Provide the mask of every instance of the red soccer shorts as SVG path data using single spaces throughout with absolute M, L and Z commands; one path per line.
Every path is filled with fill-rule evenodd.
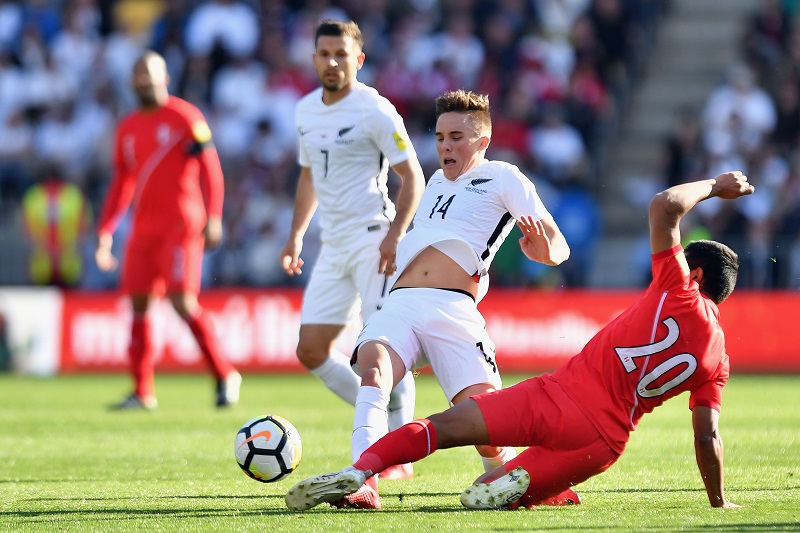
M 200 290 L 204 241 L 203 235 L 180 236 L 164 235 L 138 235 L 132 234 L 128 243 L 122 275 L 121 285 L 124 291 L 130 294 L 154 294 L 161 297 L 164 293 L 176 293 L 185 292 L 197 294 Z
M 522 505 L 535 504 L 608 469 L 620 457 L 550 375 L 526 380 L 510 388 L 473 397 L 482 413 L 489 432 L 491 446 L 529 446 L 520 455 L 505 465 L 506 473 L 520 465 L 530 473 L 531 481 L 528 490 L 520 501 Z

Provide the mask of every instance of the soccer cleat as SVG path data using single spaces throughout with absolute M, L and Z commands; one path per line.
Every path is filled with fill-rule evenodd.
M 155 396 L 147 396 L 141 397 L 136 393 L 132 393 L 120 402 L 109 407 L 110 410 L 154 410 L 157 408 L 158 404 Z
M 560 493 L 541 502 L 540 505 L 555 506 L 577 505 L 582 504 L 579 495 L 571 488 Z
M 357 491 L 342 498 L 334 500 L 329 502 L 332 507 L 341 508 L 376 509 L 381 509 L 381 499 L 378 492 L 376 476 L 370 476 L 365 482 Z
M 404 464 L 394 465 L 386 468 L 379 474 L 379 478 L 385 480 L 390 480 L 411 479 L 413 476 L 413 465 L 409 462 Z
M 217 399 L 216 403 L 217 407 L 223 407 L 235 405 L 239 400 L 242 378 L 238 371 L 232 371 L 223 379 L 217 381 Z
M 365 483 L 367 473 L 350 466 L 341 471 L 333 473 L 323 474 L 303 480 L 291 488 L 285 496 L 285 504 L 290 510 L 301 511 L 309 509 L 322 503 L 340 499 L 357 491 Z
M 489 483 L 475 483 L 463 491 L 460 498 L 463 506 L 472 509 L 498 509 L 510 506 L 522 497 L 527 490 L 530 483 L 530 474 L 520 466 Z

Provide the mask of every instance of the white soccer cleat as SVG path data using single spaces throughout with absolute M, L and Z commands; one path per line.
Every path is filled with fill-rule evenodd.
M 333 473 L 323 474 L 303 480 L 290 489 L 285 496 L 286 505 L 290 510 L 301 511 L 309 509 L 322 503 L 329 502 L 342 498 L 357 491 L 364 483 L 367 477 L 366 473 L 350 466 L 341 471 Z
M 475 483 L 463 491 L 460 498 L 462 505 L 470 509 L 499 509 L 509 506 L 521 498 L 528 489 L 530 482 L 530 474 L 520 466 L 513 470 L 489 483 Z

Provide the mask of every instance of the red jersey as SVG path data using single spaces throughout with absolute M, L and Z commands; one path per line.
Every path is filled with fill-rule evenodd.
M 221 217 L 224 192 L 224 181 L 217 153 L 211 142 L 211 132 L 201 112 L 192 104 L 171 95 L 166 105 L 153 110 L 138 110 L 127 116 L 119 125 L 116 137 L 114 160 L 115 172 L 97 228 L 98 234 L 113 233 L 126 209 L 132 202 L 134 211 L 133 234 L 162 234 L 166 231 L 181 235 L 198 234 L 206 224 L 207 216 Z
M 638 301 L 594 336 L 581 352 L 556 371 L 553 376 L 616 451 L 622 454 L 629 437 L 641 418 L 668 399 L 686 391 L 690 391 L 689 408 L 699 405 L 720 410 L 722 390 L 729 376 L 729 360 L 725 350 L 723 331 L 718 323 L 719 311 L 715 304 L 700 294 L 698 285 L 684 273 L 683 247 L 677 246 L 652 256 L 653 281 Z

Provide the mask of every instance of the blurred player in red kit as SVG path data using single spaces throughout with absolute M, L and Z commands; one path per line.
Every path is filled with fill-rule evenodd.
M 216 380 L 216 403 L 220 408 L 238 402 L 241 376 L 219 352 L 212 322 L 198 302 L 204 246 L 210 249 L 219 244 L 222 236 L 221 218 L 224 192 L 224 181 L 218 156 L 212 142 L 210 130 L 201 112 L 191 104 L 168 93 L 169 78 L 164 58 L 149 50 L 135 62 L 132 81 L 141 107 L 121 121 L 117 132 L 114 157 L 115 173 L 97 226 L 98 238 L 95 259 L 101 271 L 112 271 L 119 264 L 111 252 L 113 233 L 129 205 L 133 204 L 133 225 L 124 260 L 121 279 L 122 289 L 130 295 L 133 313 L 131 341 L 129 352 L 135 391 L 114 407 L 121 409 L 154 409 L 157 405 L 154 386 L 154 361 L 146 313 L 153 298 L 167 294 L 177 312 L 188 324 Z

